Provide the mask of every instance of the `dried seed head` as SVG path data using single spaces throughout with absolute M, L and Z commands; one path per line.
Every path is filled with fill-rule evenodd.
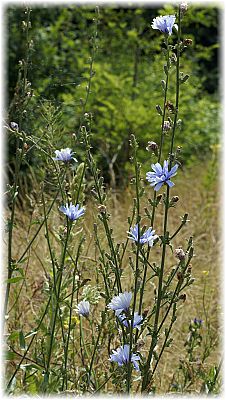
M 177 248 L 179 249 L 175 249 L 175 254 L 176 258 L 178 258 L 180 260 L 184 260 L 185 258 L 185 253 L 182 248 Z

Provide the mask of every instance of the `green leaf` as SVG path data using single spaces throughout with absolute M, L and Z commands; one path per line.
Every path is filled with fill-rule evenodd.
M 25 339 L 24 335 L 22 331 L 20 331 L 19 334 L 19 342 L 21 350 L 26 350 L 26 346 Z
M 8 279 L 4 282 L 7 283 L 15 283 L 19 281 L 25 279 L 22 277 L 16 277 Z

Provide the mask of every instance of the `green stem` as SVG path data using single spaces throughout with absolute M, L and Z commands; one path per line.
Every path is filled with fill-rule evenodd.
M 128 366 L 127 383 L 127 392 L 129 395 L 130 391 L 131 384 L 132 366 L 131 359 L 132 355 L 133 339 L 133 327 L 134 317 L 136 305 L 136 301 L 138 289 L 139 264 L 140 244 L 140 177 L 139 168 L 137 160 L 137 145 L 135 137 L 131 139 L 133 140 L 132 141 L 134 152 L 135 177 L 136 187 L 136 209 L 137 213 L 138 237 L 137 243 L 136 260 L 135 274 L 134 293 L 134 297 L 130 326 L 130 349 Z
M 61 287 L 63 272 L 64 264 L 65 260 L 68 241 L 71 227 L 70 223 L 67 218 L 67 233 L 62 255 L 62 259 L 60 268 L 59 273 L 59 279 L 58 288 L 55 289 L 57 295 L 56 298 L 55 310 L 53 319 L 51 335 L 50 342 L 47 359 L 47 364 L 44 379 L 44 392 L 46 391 L 49 378 L 49 374 L 51 359 L 53 344 L 55 336 L 55 331 L 57 316 L 59 308 L 60 295 Z
M 162 287 L 164 271 L 165 260 L 167 241 L 167 225 L 168 219 L 169 201 L 169 197 L 170 189 L 167 185 L 167 192 L 165 202 L 164 224 L 163 235 L 163 243 L 161 263 L 159 279 L 158 286 L 158 293 L 156 307 L 156 311 L 153 332 L 151 344 L 147 360 L 145 367 L 144 377 L 142 383 L 142 393 L 146 390 L 149 383 L 149 371 L 151 360 L 152 360 L 153 352 L 158 340 L 158 324 L 160 312 L 162 296 Z M 176 109 L 174 119 L 170 148 L 170 157 L 169 170 L 172 165 L 172 156 L 174 141 L 176 126 L 178 112 L 179 102 L 179 78 L 180 56 L 180 46 L 181 22 L 180 7 L 178 7 L 179 10 L 178 25 L 177 54 L 176 82 Z
M 63 378 L 62 389 L 63 392 L 64 388 L 64 383 L 67 391 L 67 371 L 68 351 L 70 338 L 71 328 L 72 313 L 73 311 L 73 305 L 75 289 L 76 279 L 75 280 L 77 269 L 78 261 L 80 253 L 81 246 L 83 242 L 83 238 L 79 244 L 75 261 L 75 265 L 73 273 L 72 292 L 70 304 L 69 323 L 68 331 L 65 349 L 64 368 Z
M 17 373 L 20 369 L 20 367 L 27 355 L 36 336 L 37 335 L 33 335 L 27 348 L 24 354 L 16 368 L 14 372 L 7 385 L 7 390 L 9 390 L 12 383 Z M 40 327 L 41 326 L 45 316 L 47 313 L 48 309 L 51 299 L 51 295 L 50 295 L 44 312 L 40 320 L 38 325 L 35 330 L 38 334 L 38 331 Z

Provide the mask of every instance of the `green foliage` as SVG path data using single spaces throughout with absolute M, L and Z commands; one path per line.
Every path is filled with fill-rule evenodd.
M 135 133 L 141 145 L 140 156 L 142 161 L 146 159 L 145 150 L 148 140 L 159 141 L 161 126 L 160 119 L 155 109 L 156 105 L 162 102 L 162 92 L 161 81 L 164 77 L 164 72 L 161 66 L 161 44 L 164 36 L 150 27 L 152 19 L 159 13 L 175 13 L 175 8 L 168 4 L 160 12 L 153 8 L 133 8 L 103 7 L 100 11 L 97 40 L 98 49 L 94 65 L 90 98 L 86 111 L 92 110 L 94 131 L 94 153 L 97 148 L 98 152 L 95 157 L 108 182 L 116 179 L 116 183 L 127 181 L 127 174 L 130 170 L 128 138 L 131 133 Z M 95 33 L 93 21 L 95 14 L 93 6 L 79 7 L 73 5 L 66 7 L 50 7 L 35 7 L 31 13 L 31 25 L 28 38 L 24 29 L 17 29 L 23 26 L 25 17 L 22 7 L 10 6 L 7 10 L 9 38 L 8 66 L 9 90 L 9 121 L 17 120 L 18 110 L 15 104 L 15 91 L 21 61 L 25 59 L 28 42 L 29 56 L 27 66 L 27 77 L 31 84 L 34 96 L 22 106 L 26 109 L 26 117 L 21 121 L 22 127 L 38 137 L 46 130 L 48 135 L 50 120 L 55 114 L 53 107 L 60 113 L 53 135 L 53 144 L 59 147 L 67 143 L 70 135 L 72 148 L 74 143 L 71 133 L 76 132 L 80 123 L 83 104 L 86 94 L 86 88 L 89 76 L 92 37 Z M 183 23 L 183 38 L 187 38 L 186 31 L 194 44 L 186 48 L 184 56 L 185 74 L 191 75 L 185 84 L 186 88 L 181 95 L 183 106 L 180 111 L 181 129 L 177 144 L 182 147 L 183 159 L 186 164 L 208 157 L 211 145 L 217 143 L 219 135 L 219 102 L 217 88 L 217 67 L 216 58 L 219 45 L 217 35 L 219 9 L 212 7 L 198 7 L 190 5 Z M 28 163 L 41 166 L 42 162 L 32 152 Z M 14 151 L 14 140 L 9 147 L 9 161 Z M 50 115 L 46 120 L 47 124 L 43 124 L 43 112 Z M 174 89 L 174 82 L 170 82 L 171 93 Z

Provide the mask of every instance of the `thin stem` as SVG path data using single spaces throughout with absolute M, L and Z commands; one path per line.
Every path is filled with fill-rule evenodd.
M 160 313 L 161 304 L 162 296 L 162 288 L 164 271 L 166 251 L 167 241 L 167 225 L 168 219 L 169 201 L 169 197 L 170 189 L 167 185 L 167 190 L 165 202 L 164 224 L 163 235 L 163 243 L 161 263 L 159 278 L 158 287 L 158 293 L 156 307 L 156 311 L 153 332 L 151 344 L 147 360 L 145 367 L 145 371 L 142 383 L 142 392 L 145 391 L 149 383 L 149 370 L 155 346 L 156 346 L 158 338 L 158 324 Z M 172 156 L 174 141 L 176 126 L 178 112 L 179 102 L 179 78 L 180 56 L 180 47 L 181 21 L 180 7 L 178 7 L 179 10 L 178 25 L 177 54 L 176 80 L 176 109 L 174 119 L 170 148 L 170 158 L 169 169 L 172 165 Z
M 56 292 L 57 294 L 56 299 L 55 310 L 53 320 L 51 335 L 49 348 L 48 353 L 47 364 L 44 379 L 44 392 L 46 391 L 49 378 L 49 374 L 51 358 L 54 339 L 55 337 L 55 331 L 57 316 L 59 308 L 60 294 L 62 280 L 64 264 L 66 255 L 66 251 L 70 232 L 71 227 L 70 223 L 67 218 L 67 231 L 65 243 L 63 248 L 61 266 L 60 265 L 59 277 L 58 290 L 56 287 Z
M 20 369 L 20 367 L 27 355 L 36 336 L 37 335 L 33 335 L 29 344 L 24 354 L 16 368 L 14 372 L 7 385 L 7 390 L 9 390 L 12 383 L 17 373 Z M 48 310 L 50 303 L 51 299 L 51 295 L 50 295 L 44 312 L 40 320 L 38 325 L 35 330 L 38 334 L 38 331 L 40 327 L 41 326 L 45 316 Z
M 137 242 L 136 261 L 135 274 L 134 293 L 134 297 L 130 326 L 130 349 L 128 366 L 127 383 L 127 392 L 129 395 L 130 391 L 131 383 L 132 368 L 131 359 L 132 355 L 133 337 L 133 327 L 134 317 L 136 305 L 136 301 L 138 289 L 139 264 L 140 244 L 140 179 L 139 166 L 137 160 L 137 145 L 135 137 L 132 137 L 132 143 L 134 151 L 135 178 L 136 190 L 136 209 L 137 215 L 136 217 L 138 229 L 138 238 Z
M 64 383 L 67 391 L 67 369 L 68 351 L 70 338 L 71 328 L 71 322 L 72 318 L 73 306 L 74 296 L 75 290 L 76 278 L 75 280 L 77 270 L 78 270 L 77 266 L 80 253 L 80 250 L 84 239 L 83 238 L 79 244 L 75 261 L 75 264 L 73 274 L 72 291 L 70 304 L 69 323 L 68 331 L 65 349 L 64 368 L 63 380 L 62 387 L 62 392 L 64 389 Z

